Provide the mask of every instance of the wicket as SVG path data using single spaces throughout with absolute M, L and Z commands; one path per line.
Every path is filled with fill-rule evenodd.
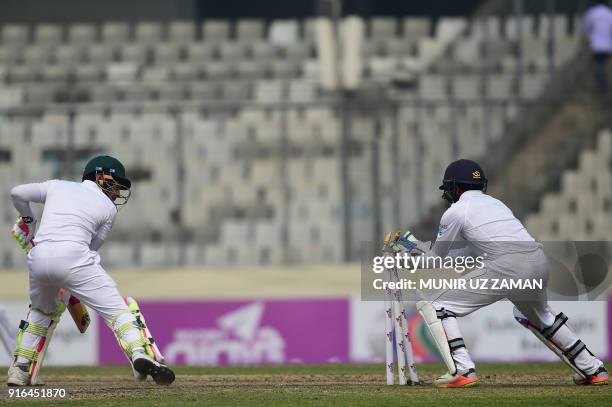
M 399 289 L 393 290 L 387 288 L 385 291 L 385 299 L 384 303 L 385 307 L 386 359 L 386 373 L 387 385 L 391 385 L 395 384 L 395 356 L 397 356 L 397 365 L 398 381 L 400 385 L 413 384 L 419 384 L 419 380 L 414 358 L 408 327 L 408 322 L 405 307 L 402 301 L 401 291 Z M 385 281 L 399 281 L 397 269 L 385 269 L 384 273 Z

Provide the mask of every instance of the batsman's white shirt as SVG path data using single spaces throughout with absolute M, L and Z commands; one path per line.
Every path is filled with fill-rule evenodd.
M 27 202 L 45 203 L 44 210 L 34 241 L 36 245 L 47 242 L 70 242 L 84 245 L 96 250 L 101 246 L 112 226 L 117 212 L 115 205 L 110 200 L 94 182 L 87 180 L 81 183 L 59 180 L 52 180 L 44 182 L 20 185 L 14 188 L 11 192 L 17 208 L 21 214 L 34 217 Z
M 36 244 L 28 254 L 28 262 L 30 286 L 30 298 L 32 306 L 51 313 L 56 309 L 59 289 L 63 287 L 69 290 L 108 321 L 128 309 L 117 289 L 114 281 L 100 265 L 100 257 L 97 251 L 104 241 L 113 224 L 117 211 L 115 205 L 93 181 L 85 181 L 81 183 L 59 180 L 51 180 L 46 182 L 20 185 L 11 190 L 14 206 L 22 216 L 34 216 L 28 202 L 45 203 L 39 229 L 34 240 Z

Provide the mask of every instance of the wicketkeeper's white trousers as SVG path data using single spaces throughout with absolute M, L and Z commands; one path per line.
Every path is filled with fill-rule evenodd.
M 444 309 L 450 311 L 459 317 L 467 315 L 477 310 L 500 300 L 508 299 L 532 323 L 542 330 L 553 325 L 556 316 L 548 305 L 546 291 L 546 287 L 548 279 L 548 261 L 542 249 L 538 249 L 527 253 L 513 253 L 496 257 L 485 261 L 485 267 L 474 271 L 465 276 L 466 279 L 485 279 L 490 282 L 494 279 L 501 280 L 533 279 L 542 280 L 544 289 L 540 290 L 521 290 L 477 289 L 445 290 L 434 296 L 431 302 L 436 310 Z M 578 367 L 588 373 L 595 372 L 603 363 L 585 350 L 576 357 L 575 362 Z M 568 327 L 564 326 L 556 332 L 553 338 L 565 351 L 580 338 Z M 458 371 L 465 371 L 475 366 L 465 346 L 453 352 L 453 357 L 457 365 Z M 462 337 L 456 318 L 451 317 L 441 320 L 449 340 Z

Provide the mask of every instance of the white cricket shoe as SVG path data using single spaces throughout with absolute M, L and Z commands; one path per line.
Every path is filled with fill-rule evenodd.
M 170 385 L 175 379 L 175 374 L 169 367 L 156 361 L 145 353 L 138 352 L 133 355 L 132 363 L 134 371 L 138 372 L 140 375 L 144 375 L 145 379 L 147 375 L 150 375 L 157 384 L 162 385 Z
M 469 370 L 452 375 L 448 372 L 434 380 L 434 387 L 445 388 L 465 388 L 478 386 L 480 383 L 480 379 L 473 368 Z
M 9 367 L 8 373 L 7 386 L 30 386 L 30 375 L 26 372 L 19 368 L 17 365 L 14 364 Z

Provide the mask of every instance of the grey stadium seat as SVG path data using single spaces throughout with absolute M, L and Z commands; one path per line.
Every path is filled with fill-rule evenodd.
M 108 44 L 112 44 L 116 45 L 125 43 L 129 38 L 129 26 L 127 23 L 119 22 L 107 22 L 103 24 L 101 34 L 101 41 Z
M 40 67 L 33 67 L 26 65 L 13 65 L 8 68 L 7 76 L 11 82 L 30 82 L 36 80 L 39 74 Z
M 216 46 L 212 44 L 199 42 L 201 43 L 193 43 L 189 44 L 186 50 L 186 54 L 189 61 L 197 63 L 203 63 L 213 59 L 216 51 Z
M 241 80 L 237 80 L 235 81 L 228 81 L 223 84 L 222 89 L 223 99 L 227 101 L 242 101 L 249 98 L 251 93 L 250 82 Z
M 242 19 L 238 21 L 236 27 L 236 37 L 239 42 L 251 42 L 259 40 L 263 38 L 264 34 L 264 24 L 263 20 L 253 19 Z
M 0 48 L 0 64 L 11 65 L 15 63 L 19 60 L 20 56 L 20 52 L 18 48 L 15 48 L 4 46 Z
M 56 45 L 62 42 L 62 30 L 61 26 L 52 24 L 40 24 L 35 26 L 34 33 L 34 42 L 40 45 Z
M 55 60 L 57 64 L 62 66 L 71 67 L 77 65 L 83 61 L 84 57 L 84 53 L 82 48 L 76 46 L 70 45 L 60 45 L 55 51 Z
M 148 50 L 146 46 L 142 44 L 138 43 L 128 43 L 120 46 L 120 51 L 121 61 L 126 62 L 130 62 L 135 63 L 141 65 L 147 61 L 148 57 Z
M 207 42 L 216 43 L 220 43 L 226 41 L 229 37 L 229 23 L 224 20 L 206 20 L 203 24 L 202 33 L 203 31 L 203 41 Z
M 50 82 L 54 82 L 67 81 L 70 73 L 67 67 L 60 65 L 50 64 L 41 67 L 41 76 L 44 81 Z
M 202 82 L 197 82 L 190 87 L 191 95 L 191 99 L 199 101 L 210 101 L 218 98 L 220 91 L 220 85 L 217 83 L 209 81 Z
M 81 64 L 83 63 L 75 65 L 73 69 L 73 74 L 76 80 L 85 82 L 87 81 L 96 82 L 102 79 L 104 74 L 104 69 L 102 66 L 94 64 Z
M 196 80 L 199 76 L 200 67 L 197 63 L 187 62 L 179 62 L 171 65 L 170 68 L 170 76 L 176 80 Z
M 80 24 L 73 24 L 69 27 L 68 32 L 68 43 L 76 45 L 88 45 L 93 44 L 96 40 L 96 26 L 93 24 L 89 24 L 84 23 Z
M 161 41 L 163 33 L 162 24 L 158 22 L 140 22 L 135 25 L 134 40 L 137 42 L 144 44 L 151 45 Z
M 245 79 L 256 79 L 265 77 L 267 74 L 269 69 L 267 61 L 263 60 L 244 60 L 240 61 L 237 61 L 235 65 L 236 72 L 238 77 Z
M 2 44 L 5 45 L 10 44 L 19 46 L 27 43 L 29 39 L 29 26 L 22 24 L 7 24 L 3 25 L 1 30 Z
M 232 77 L 235 73 L 235 63 L 222 60 L 216 61 L 210 61 L 203 66 L 202 69 L 206 77 L 210 79 L 224 79 Z
M 174 43 L 160 43 L 153 46 L 153 50 L 154 58 L 156 64 L 167 65 L 173 64 L 179 61 L 181 49 L 179 45 Z
M 403 37 L 411 41 L 416 41 L 420 38 L 425 37 L 430 35 L 431 29 L 431 20 L 426 17 L 408 17 L 403 20 L 403 24 L 402 31 Z
M 369 34 L 370 38 L 376 39 L 380 39 L 384 40 L 391 37 L 395 37 L 397 30 L 397 22 L 395 18 L 389 17 L 373 17 L 370 21 L 370 30 Z
M 275 58 L 276 54 L 276 49 L 274 45 L 269 42 L 265 41 L 257 41 L 250 44 L 248 48 L 251 55 L 254 59 L 271 60 Z
M 235 42 L 226 42 L 220 45 L 220 53 L 221 59 L 227 62 L 234 62 L 241 59 L 245 58 L 246 52 L 246 46 Z
M 196 28 L 194 22 L 190 21 L 174 21 L 169 23 L 168 28 L 168 41 L 173 43 L 180 44 L 186 44 L 194 41 L 196 36 Z
M 25 49 L 22 56 L 24 65 L 25 63 L 30 67 L 39 67 L 46 64 L 50 61 L 53 50 L 50 47 L 38 45 L 31 45 Z
M 300 72 L 300 64 L 296 62 L 290 60 L 276 59 L 271 62 L 270 67 L 270 72 L 272 76 L 277 79 L 290 78 L 294 78 L 299 76 Z
M 108 63 L 114 60 L 116 52 L 115 47 L 109 44 L 93 44 L 86 48 L 87 60 L 91 63 L 100 66 L 104 66 Z

